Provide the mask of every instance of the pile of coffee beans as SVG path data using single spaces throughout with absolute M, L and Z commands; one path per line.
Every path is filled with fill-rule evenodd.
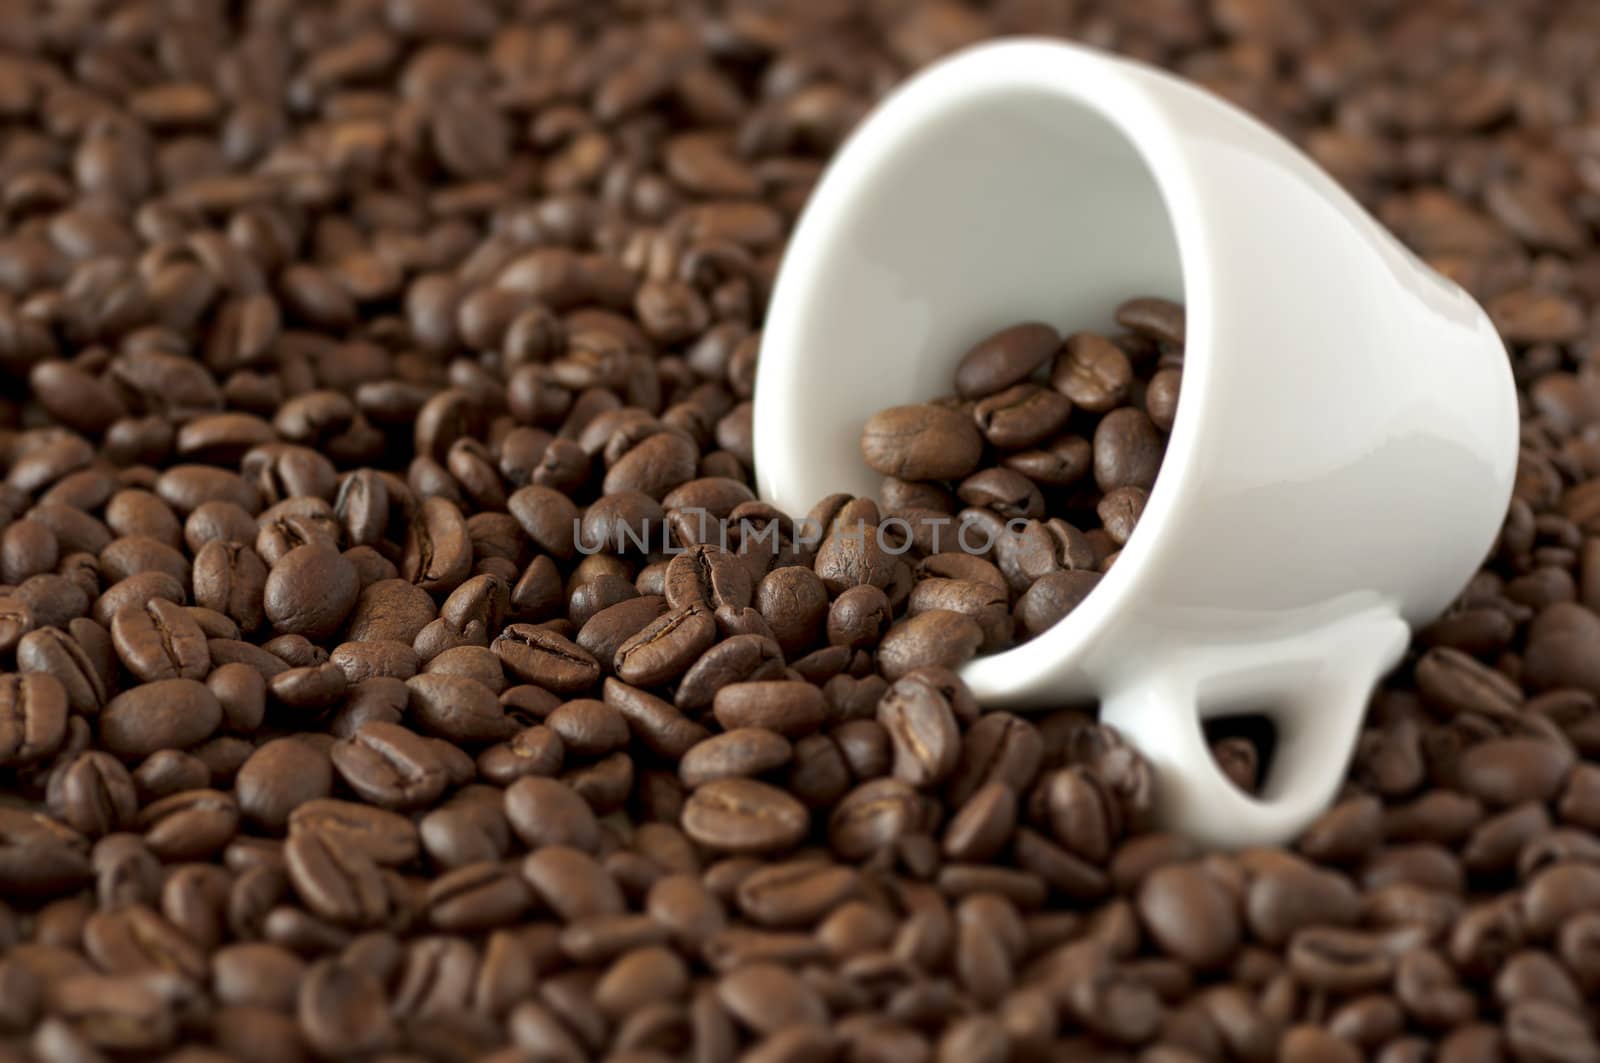
M 336 0 L 0 2 L 0 1060 L 241 1059 L 922 1061 L 1579 1061 L 1600 1059 L 1600 327 L 1600 170 L 1593 159 L 1600 8 L 1551 0 L 1056 2 L 1052 0 Z M 952 672 L 1004 626 L 938 584 L 989 573 L 945 552 L 885 550 L 871 529 L 928 493 L 902 474 L 967 475 L 902 465 L 900 496 L 821 499 L 810 515 L 776 513 L 751 491 L 751 393 L 768 291 L 787 235 L 825 161 L 861 116 L 909 71 L 965 43 L 1007 32 L 1058 33 L 1159 63 L 1239 102 L 1300 141 L 1423 256 L 1483 299 L 1506 338 L 1526 409 L 1522 464 L 1502 537 L 1481 572 L 1377 693 L 1338 803 L 1290 848 L 1217 855 L 1150 828 L 1151 771 L 1088 707 L 1022 716 L 982 710 Z M 1217 736 L 1217 755 L 1243 786 L 1271 770 L 1268 745 L 1244 730 Z M 1061 501 L 1104 567 L 1120 534 Z M 1008 388 L 975 356 L 957 394 Z M 1146 305 L 1134 335 L 1173 311 Z M 1037 549 L 1059 568 L 1048 519 Z
M 979 621 L 984 653 L 1000 649 L 1050 628 L 1086 598 L 1135 530 L 1160 467 L 1181 384 L 1184 336 L 1184 309 L 1168 300 L 1146 297 L 1125 302 L 1115 313 L 1128 332 L 1111 338 L 1092 332 L 1076 332 L 1064 340 L 1047 323 L 1024 322 L 986 337 L 965 353 L 954 373 L 955 394 L 879 411 L 864 426 L 860 450 L 868 465 L 883 475 L 880 506 L 906 541 L 894 544 L 922 558 L 908 604 L 913 614 L 942 608 Z

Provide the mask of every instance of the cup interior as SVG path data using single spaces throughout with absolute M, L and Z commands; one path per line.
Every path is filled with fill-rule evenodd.
M 1125 132 L 1091 106 L 1042 88 L 1001 84 L 978 86 L 948 80 L 886 107 L 857 134 L 823 183 L 784 264 L 757 383 L 757 472 L 763 495 L 792 512 L 803 512 L 821 497 L 840 490 L 875 496 L 880 479 L 860 457 L 859 436 L 866 419 L 885 406 L 921 401 L 950 391 L 953 368 L 970 345 L 1000 328 L 1026 320 L 1044 320 L 1061 329 L 1111 328 L 1114 307 L 1134 295 L 1156 295 L 1182 301 L 1184 289 L 1177 238 L 1157 181 Z

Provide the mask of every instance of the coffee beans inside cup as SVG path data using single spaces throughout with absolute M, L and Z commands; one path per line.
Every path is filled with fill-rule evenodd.
M 961 358 L 953 376 L 954 394 L 879 411 L 862 430 L 861 453 L 869 466 L 884 476 L 879 501 L 883 516 L 893 520 L 922 577 L 910 592 L 911 611 L 949 610 L 976 620 L 982 628 L 981 651 L 992 652 L 1040 634 L 1085 600 L 1133 534 L 1156 479 L 1176 413 L 1184 353 L 1184 313 L 1180 304 L 1146 296 L 1121 304 L 1114 317 L 1124 330 L 1112 336 L 1080 330 L 1063 339 L 1053 327 L 1037 322 L 1019 323 L 980 340 Z

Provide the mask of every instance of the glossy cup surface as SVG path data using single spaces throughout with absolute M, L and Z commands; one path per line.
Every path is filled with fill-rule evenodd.
M 796 513 L 835 490 L 875 494 L 878 480 L 859 457 L 859 429 L 873 411 L 948 391 L 951 369 L 970 343 L 1017 320 L 1040 319 L 1064 328 L 1107 328 L 1117 302 L 1148 293 L 1183 300 L 1189 313 L 1183 391 L 1164 466 L 1137 532 L 1095 593 L 1057 627 L 1018 648 L 972 662 L 963 673 L 985 706 L 1050 706 L 1094 700 L 1158 765 L 1162 818 L 1214 844 L 1281 842 L 1311 819 L 1337 788 L 1372 684 L 1404 652 L 1406 623 L 1425 623 L 1446 606 L 1490 548 L 1509 497 L 1517 446 L 1516 400 L 1504 351 L 1481 307 L 1410 254 L 1301 153 L 1251 118 L 1191 85 L 1144 66 L 1053 41 L 981 45 L 926 71 L 885 102 L 844 148 L 817 189 L 789 247 L 767 322 L 755 398 L 756 473 L 763 496 Z M 1264 710 L 1278 727 L 1279 754 L 1259 800 L 1238 792 L 1216 771 L 1199 736 L 1201 716 Z

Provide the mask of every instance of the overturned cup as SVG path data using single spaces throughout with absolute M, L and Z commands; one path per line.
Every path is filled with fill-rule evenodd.
M 1282 843 L 1301 831 L 1338 791 L 1373 685 L 1404 653 L 1408 631 L 1446 608 L 1491 547 L 1509 499 L 1518 449 L 1517 400 L 1504 349 L 1480 306 L 1412 255 L 1306 157 L 1255 119 L 1192 85 L 1148 67 L 1063 43 L 1025 40 L 978 46 L 932 67 L 893 94 L 861 125 L 822 178 L 788 247 L 764 331 L 754 410 L 756 472 L 762 496 L 793 513 L 840 489 L 872 495 L 878 482 L 857 451 L 861 427 L 873 411 L 937 394 L 966 345 L 1016 320 L 1109 326 L 1113 308 L 1131 293 L 1161 295 L 1187 304 L 1183 392 L 1164 463 L 1137 530 L 1105 577 L 1079 608 L 1035 640 L 966 665 L 963 675 L 985 708 L 1092 703 L 1155 765 L 1160 824 L 1216 846 Z M 1235 788 L 1210 757 L 1202 721 L 1243 712 L 1264 713 L 1277 731 L 1272 766 L 1256 797 Z

